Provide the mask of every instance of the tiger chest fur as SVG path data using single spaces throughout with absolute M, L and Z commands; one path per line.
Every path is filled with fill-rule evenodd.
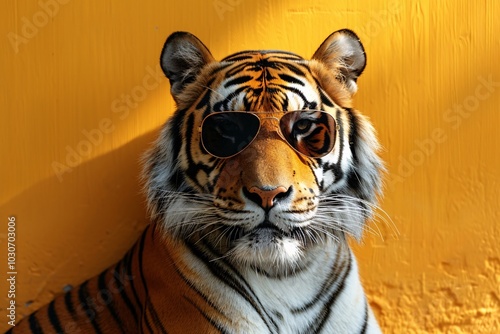
M 170 83 L 177 110 L 163 128 L 155 145 L 146 155 L 144 173 L 145 185 L 152 222 L 138 242 L 119 263 L 30 316 L 16 327 L 33 333 L 68 332 L 69 324 L 74 332 L 94 333 L 379 333 L 380 329 L 370 309 L 358 276 L 356 261 L 347 243 L 346 237 L 360 238 L 367 220 L 371 217 L 380 185 L 380 171 L 384 168 L 377 154 L 378 144 L 370 122 L 352 107 L 352 97 L 357 89 L 356 80 L 365 67 L 366 57 L 360 41 L 352 31 L 340 30 L 329 36 L 309 61 L 293 53 L 278 51 L 243 51 L 216 61 L 203 43 L 189 33 L 176 32 L 167 39 L 161 55 L 161 65 Z M 106 303 L 99 303 L 104 291 L 108 291 Z

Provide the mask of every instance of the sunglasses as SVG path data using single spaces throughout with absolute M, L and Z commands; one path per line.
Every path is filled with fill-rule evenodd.
M 257 136 L 264 121 L 278 121 L 278 134 L 283 139 L 297 152 L 307 157 L 320 158 L 331 152 L 334 146 L 336 137 L 336 122 L 332 115 L 324 111 L 316 110 L 302 110 L 287 112 L 278 117 L 258 117 L 259 114 L 270 115 L 270 112 L 257 112 L 225 111 L 217 112 L 207 115 L 203 120 L 199 130 L 201 134 L 201 142 L 205 150 L 214 157 L 221 158 L 229 158 L 241 152 L 250 145 Z

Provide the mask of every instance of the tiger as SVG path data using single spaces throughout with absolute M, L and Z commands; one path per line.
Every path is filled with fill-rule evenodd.
M 169 82 L 176 109 L 159 131 L 158 139 L 144 155 L 142 179 L 151 220 L 140 238 L 118 263 L 55 299 L 17 324 L 8 333 L 373 333 L 381 332 L 360 280 L 357 263 L 348 242 L 350 238 L 359 240 L 374 214 L 381 192 L 384 164 L 379 156 L 380 146 L 370 120 L 353 107 L 353 96 L 357 90 L 357 80 L 366 66 L 365 50 L 357 35 L 344 28 L 329 35 L 309 60 L 289 51 L 253 50 L 238 52 L 217 61 L 200 39 L 187 32 L 175 32 L 168 37 L 161 52 L 160 65 Z

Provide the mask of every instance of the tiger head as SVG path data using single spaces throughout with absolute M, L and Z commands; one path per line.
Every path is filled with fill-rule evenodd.
M 166 41 L 161 56 L 161 66 L 170 83 L 177 110 L 163 128 L 155 146 L 147 153 L 145 167 L 146 191 L 152 216 L 169 236 L 200 246 L 213 258 L 224 258 L 236 265 L 249 267 L 266 272 L 282 273 L 299 268 L 314 251 L 328 243 L 345 242 L 345 233 L 359 238 L 372 211 L 380 185 L 380 171 L 384 168 L 377 154 L 378 143 L 369 121 L 352 107 L 352 97 L 357 89 L 356 81 L 366 65 L 365 51 L 357 36 L 351 30 L 341 30 L 329 35 L 309 61 L 291 52 L 273 51 L 243 51 L 216 61 L 203 43 L 193 35 L 185 32 L 174 33 Z

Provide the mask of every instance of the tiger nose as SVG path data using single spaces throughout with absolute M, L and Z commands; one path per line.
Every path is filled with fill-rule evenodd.
M 247 190 L 244 188 L 245 195 L 251 200 L 258 204 L 262 207 L 267 210 L 274 206 L 276 201 L 283 199 L 289 196 L 291 192 L 291 187 L 287 188 L 283 186 L 279 186 L 273 189 L 260 188 L 256 186 L 254 186 Z

